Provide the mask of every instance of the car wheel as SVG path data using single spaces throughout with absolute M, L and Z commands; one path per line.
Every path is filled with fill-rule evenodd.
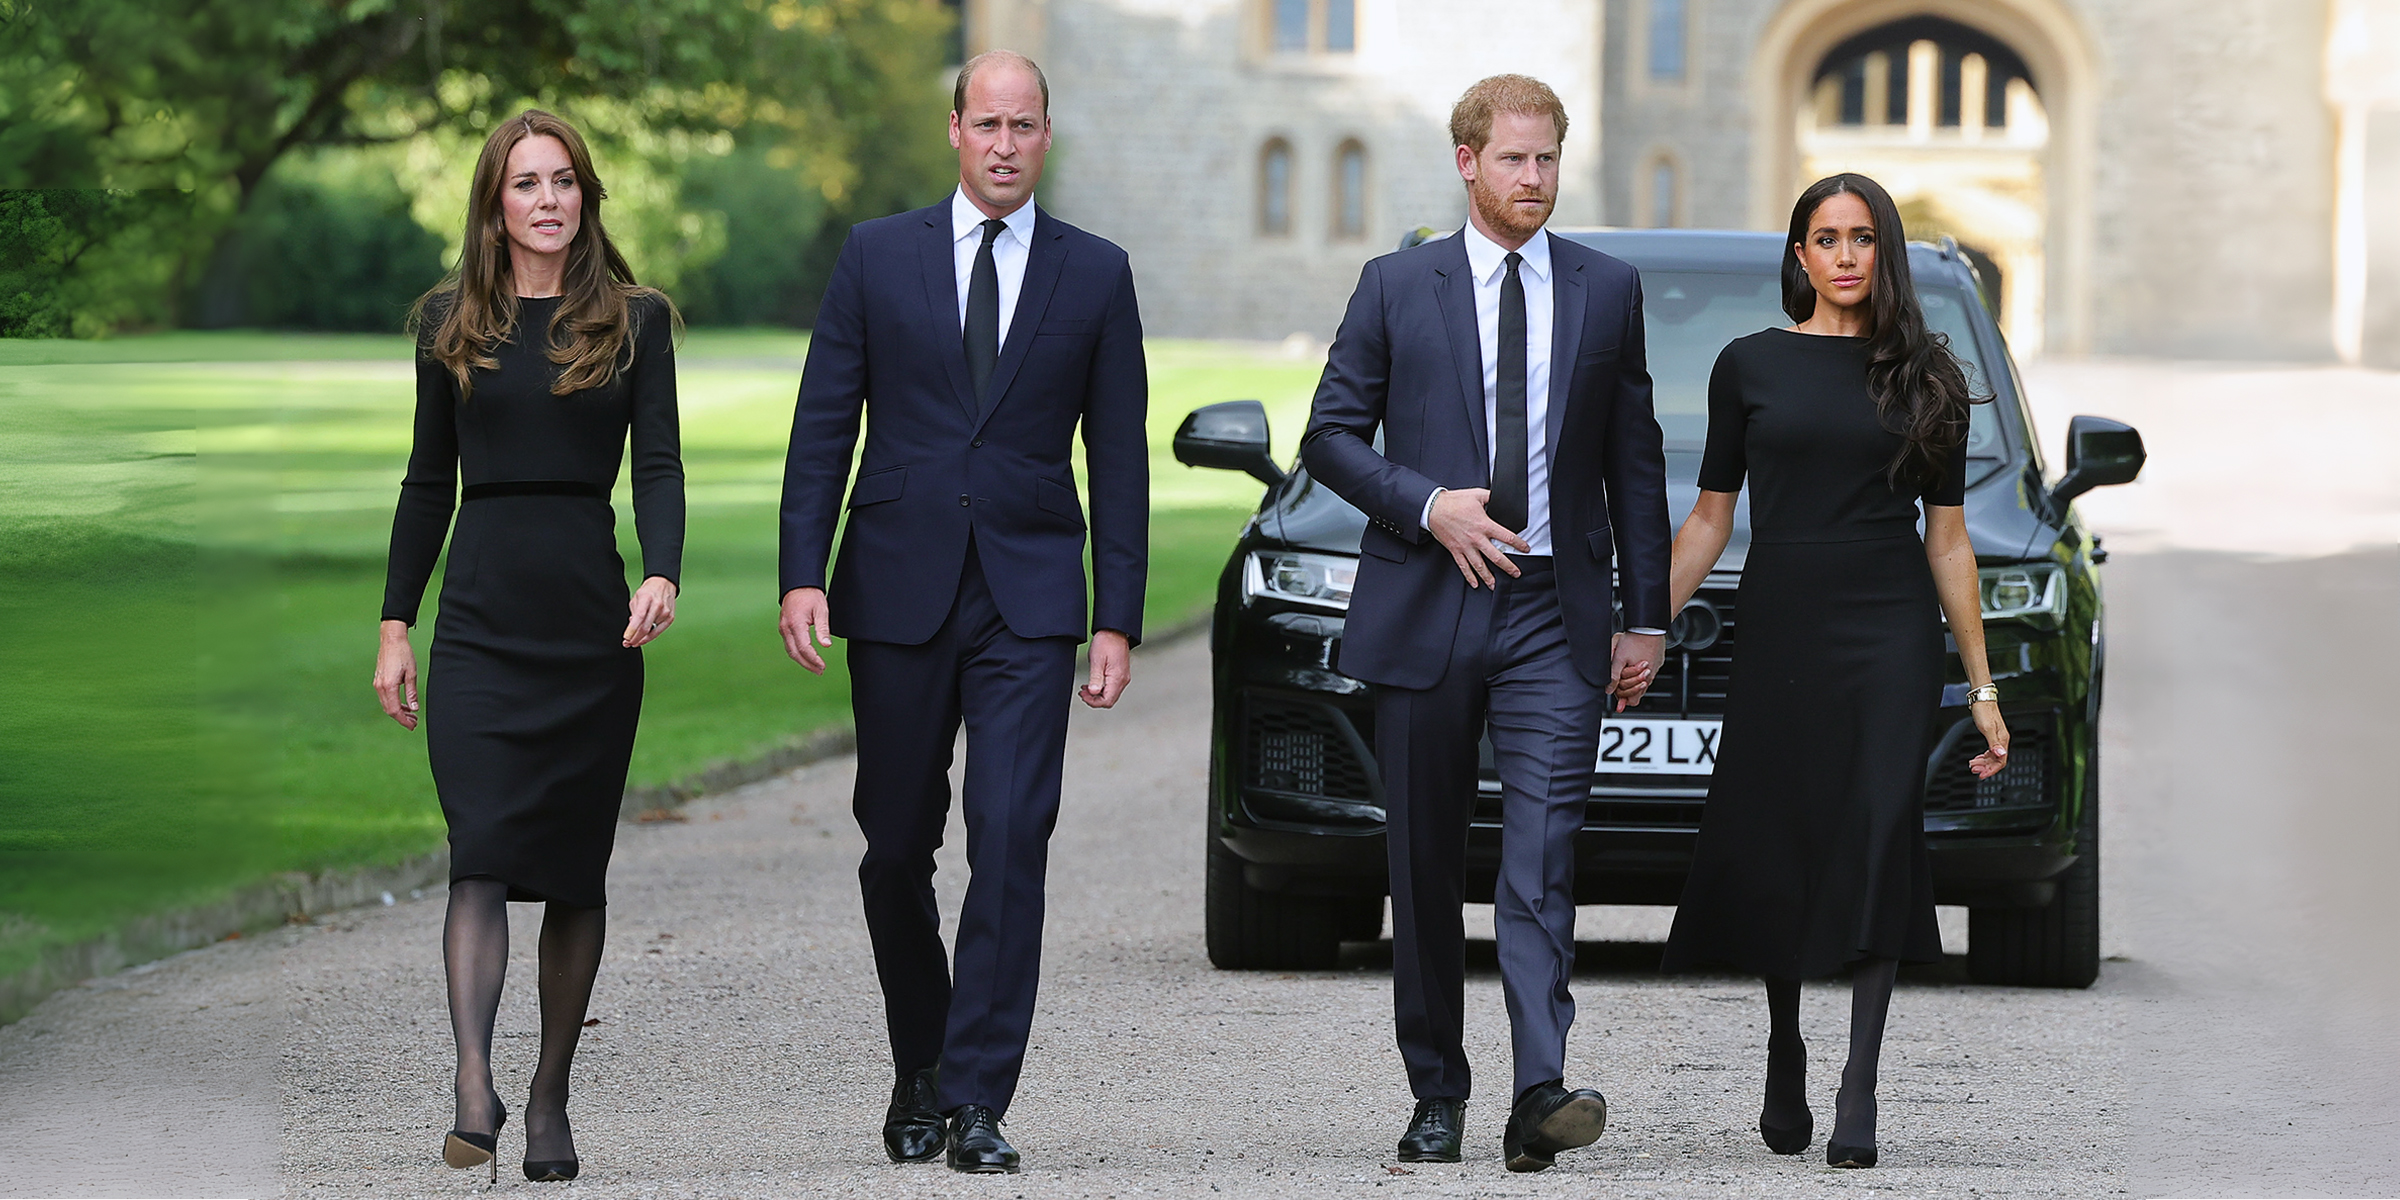
M 2096 743 L 2089 757 L 2081 816 L 2077 828 L 2077 860 L 2057 879 L 2057 893 L 2050 904 L 2037 909 L 1970 909 L 1968 967 L 1970 978 L 1979 983 L 2016 986 L 2084 988 L 2096 981 L 2099 969 L 2100 916 L 2099 755 Z
M 1338 898 L 1295 896 L 1256 889 L 1246 883 L 1242 860 L 1212 835 L 1208 841 L 1205 910 L 1206 942 L 1209 959 L 1219 969 L 1325 969 L 1337 965 L 1343 932 L 1337 910 Z M 1380 935 L 1380 904 L 1376 915 Z

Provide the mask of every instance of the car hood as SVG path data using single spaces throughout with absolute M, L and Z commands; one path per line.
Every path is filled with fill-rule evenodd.
M 1291 548 L 1356 556 L 1367 521 L 1363 514 L 1299 468 L 1269 496 L 1259 514 L 1258 535 Z M 2001 471 L 1992 473 L 1968 490 L 1967 505 L 1969 532 L 1981 560 L 1991 562 L 2046 556 L 2056 532 L 2035 516 L 2026 499 L 2028 483 L 2038 488 L 2039 482 Z M 1697 502 L 1698 451 L 1670 450 L 1666 455 L 1669 519 L 1679 524 Z M 1750 538 L 1749 492 L 1745 489 L 1737 500 L 1734 531 L 1718 564 L 1718 571 L 1739 572 L 1745 564 Z

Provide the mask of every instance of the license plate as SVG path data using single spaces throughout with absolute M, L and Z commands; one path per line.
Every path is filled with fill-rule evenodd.
M 1679 775 L 1709 775 L 1714 769 L 1721 731 L 1720 720 L 1610 719 L 1602 724 L 1597 773 L 1649 773 Z

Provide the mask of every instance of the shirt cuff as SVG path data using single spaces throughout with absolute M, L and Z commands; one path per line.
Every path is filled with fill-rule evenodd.
M 1441 487 L 1436 487 L 1427 497 L 1421 510 L 1420 519 L 1420 528 L 1430 533 L 1430 513 L 1435 501 L 1448 489 Z
M 1642 627 L 1629 628 L 1626 632 L 1633 634 L 1655 636 L 1664 636 L 1666 631 L 1661 629 Z

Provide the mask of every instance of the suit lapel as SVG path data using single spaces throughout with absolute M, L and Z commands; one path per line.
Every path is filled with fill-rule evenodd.
M 1049 215 L 1037 207 L 1034 233 L 1019 298 L 1010 323 L 1009 334 L 994 367 L 987 396 L 983 397 L 977 417 L 978 430 L 1006 395 L 1027 354 L 1060 277 L 1066 255 L 1064 232 Z
M 1478 462 L 1486 464 L 1487 481 L 1490 452 L 1482 382 L 1483 370 L 1471 271 L 1462 234 L 1448 239 L 1447 261 L 1434 267 L 1438 277 L 1435 292 L 1451 348 L 1453 362 Z
M 1558 239 L 1551 241 L 1553 316 L 1553 345 L 1550 358 L 1549 397 L 1546 415 L 1547 447 L 1554 464 L 1569 397 L 1572 376 L 1584 329 L 1587 295 L 1580 263 L 1569 262 L 1561 253 Z
M 921 241 L 922 274 L 929 314 L 934 330 L 933 344 L 953 386 L 955 398 L 971 421 L 977 414 L 977 405 L 971 394 L 964 356 L 963 333 L 957 318 L 959 301 L 953 240 L 948 220 L 948 201 L 924 210 L 926 228 Z

